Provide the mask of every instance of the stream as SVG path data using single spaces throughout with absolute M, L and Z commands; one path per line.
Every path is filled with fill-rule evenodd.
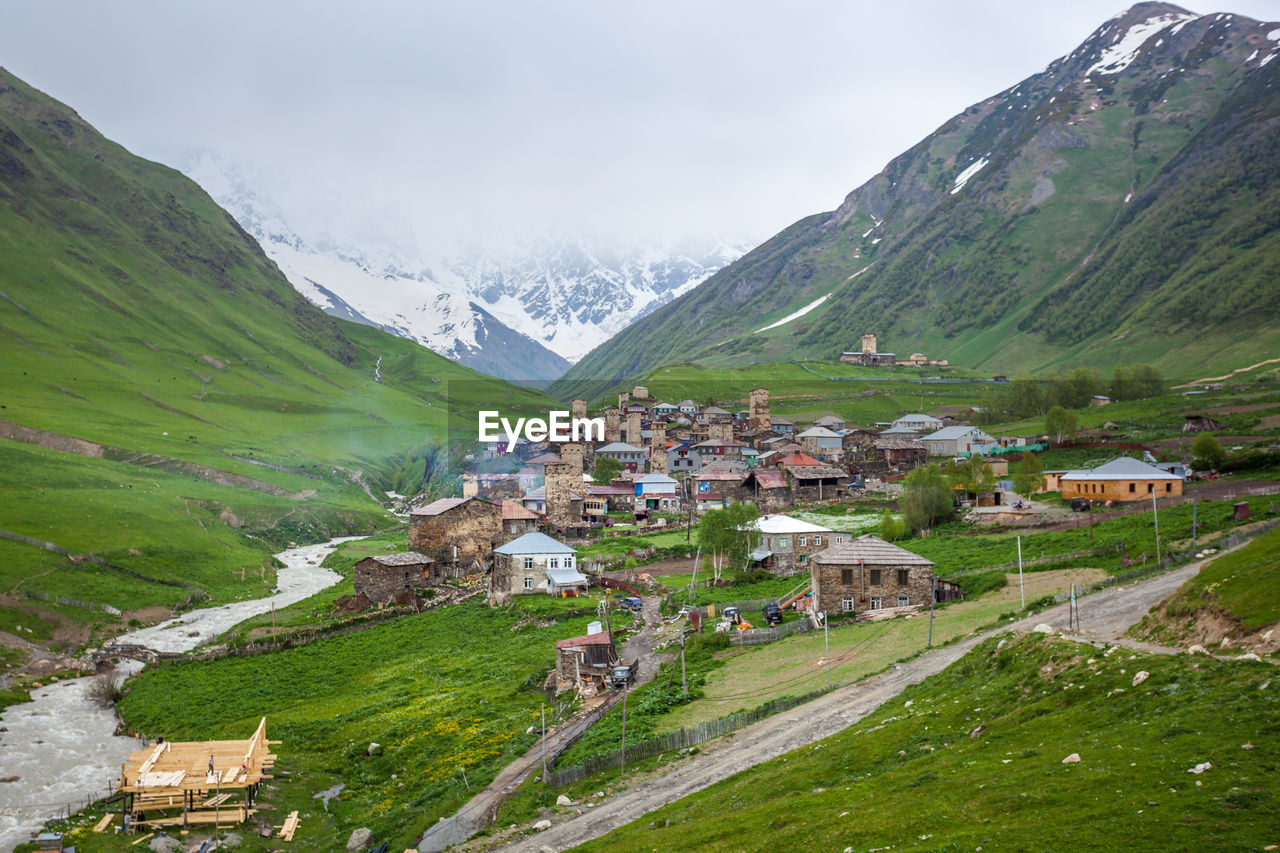
M 86 697 L 91 677 L 56 682 L 31 692 L 33 701 L 8 707 L 0 716 L 0 779 L 17 775 L 17 782 L 0 782 L 0 850 L 8 850 L 30 839 L 47 819 L 58 816 L 70 805 L 72 811 L 85 806 L 87 798 L 105 796 L 109 782 L 118 779 L 120 764 L 142 745 L 137 739 L 113 735 L 119 722 L 113 709 L 102 709 Z M 339 544 L 363 537 L 341 537 L 322 543 L 290 549 L 276 555 L 285 565 L 277 571 L 277 592 L 269 597 L 194 610 L 158 624 L 116 637 L 115 642 L 145 646 L 160 652 L 187 652 L 248 618 L 295 603 L 337 583 L 342 576 L 319 565 Z M 126 661 L 117 671 L 134 673 L 141 665 Z

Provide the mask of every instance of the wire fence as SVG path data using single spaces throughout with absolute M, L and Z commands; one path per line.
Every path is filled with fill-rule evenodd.
M 35 590 L 25 590 L 25 597 L 93 611 L 102 612 L 112 615 L 121 615 L 122 611 L 109 604 L 82 600 Z
M 769 643 L 795 633 L 803 633 L 810 630 L 806 621 L 799 620 L 768 628 L 739 630 L 731 632 L 730 639 L 731 645 L 753 645 Z
M 549 770 L 545 778 L 546 783 L 556 787 L 580 781 L 602 771 L 621 767 L 624 755 L 629 760 L 636 761 L 673 750 L 688 748 L 756 723 L 772 715 L 795 707 L 827 693 L 827 687 L 801 695 L 781 697 L 749 711 L 707 721 L 653 738 L 604 754 L 593 757 L 582 763 L 564 768 Z

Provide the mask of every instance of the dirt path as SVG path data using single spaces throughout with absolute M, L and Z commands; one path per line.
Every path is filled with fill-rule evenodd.
M 1190 388 L 1197 385 L 1223 381 L 1242 373 L 1247 372 L 1268 364 L 1280 362 L 1280 358 L 1273 358 L 1258 362 L 1249 366 L 1233 370 L 1228 373 L 1218 376 L 1201 378 L 1184 384 L 1173 386 L 1174 389 Z
M 492 782 L 472 798 L 455 815 L 440 820 L 425 833 L 417 849 L 423 853 L 433 853 L 464 842 L 494 819 L 503 801 L 512 793 L 540 766 L 544 756 L 549 762 L 575 741 L 622 698 L 622 691 L 612 691 L 599 703 L 547 734 L 545 748 L 541 742 L 505 767 Z M 620 654 L 623 660 L 639 659 L 636 687 L 652 679 L 658 668 L 659 662 L 653 652 L 663 625 L 658 597 L 651 596 L 643 599 L 644 627 L 624 644 Z
M 500 849 L 516 851 L 564 850 L 590 840 L 740 771 L 836 733 L 861 720 L 906 688 L 942 671 L 988 637 L 1005 630 L 1029 630 L 1042 622 L 1064 631 L 1069 617 L 1065 603 L 1038 615 L 928 653 L 881 673 L 744 729 L 666 772 L 646 781 L 583 814 Z M 1201 561 L 1138 583 L 1097 592 L 1080 599 L 1082 629 L 1078 634 L 1088 639 L 1115 641 L 1131 625 L 1200 570 Z

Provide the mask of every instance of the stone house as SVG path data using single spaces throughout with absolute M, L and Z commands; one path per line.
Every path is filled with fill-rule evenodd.
M 808 560 L 815 554 L 836 544 L 836 532 L 830 529 L 781 514 L 772 514 L 759 517 L 745 527 L 760 534 L 757 546 L 749 555 L 749 559 L 757 565 L 778 575 L 790 575 L 806 570 Z M 848 534 L 839 534 L 841 542 Z
M 1157 497 L 1169 497 L 1182 495 L 1183 489 L 1183 479 L 1175 474 L 1130 457 L 1120 457 L 1093 469 L 1069 471 L 1058 478 L 1062 496 L 1066 500 L 1081 498 L 1092 500 L 1126 502 L 1130 501 L 1151 500 L 1153 495 Z
M 811 466 L 783 465 L 782 469 L 785 473 L 791 489 L 791 497 L 793 502 L 829 501 L 842 499 L 847 490 L 849 474 L 841 469 L 825 465 Z
M 666 512 L 678 512 L 681 504 L 679 483 L 672 477 L 659 473 L 651 473 L 634 480 L 635 507 L 637 511 L 643 509 Z
M 686 473 L 692 473 L 697 471 L 702 467 L 701 454 L 686 442 L 667 449 L 667 474 Z
M 551 592 L 551 581 L 547 574 L 548 570 L 565 569 L 576 569 L 576 550 L 542 533 L 532 532 L 494 549 L 493 571 L 490 577 L 489 598 L 491 607 L 507 604 L 513 595 Z
M 410 512 L 409 525 L 409 547 L 414 551 L 432 559 L 438 565 L 448 565 L 475 570 L 490 556 L 495 545 L 504 541 L 502 530 L 502 510 L 500 506 L 480 498 L 443 498 Z
M 795 431 L 795 427 L 794 423 L 784 418 L 773 416 L 770 420 L 770 430 L 775 433 L 782 436 L 787 437 L 794 435 Z
M 443 573 L 436 567 L 433 559 L 422 554 L 413 552 L 404 552 L 396 554 L 369 556 L 357 562 L 354 567 L 353 580 L 355 595 L 363 594 L 376 603 L 384 605 L 400 593 L 437 585 L 443 580 Z
M 670 417 L 680 411 L 679 405 L 663 402 L 659 402 L 653 406 L 651 410 L 652 416 L 656 419 L 665 419 Z
M 742 486 L 746 471 L 731 466 L 721 465 L 709 465 L 694 474 L 694 494 L 697 499 L 709 498 L 714 494 L 731 501 L 738 501 L 746 499 Z
M 741 488 L 748 500 L 757 504 L 763 512 L 777 511 L 791 505 L 790 486 L 783 471 L 775 468 L 759 468 L 749 472 L 743 482 Z
M 562 689 L 587 689 L 604 690 L 611 667 L 618 662 L 618 655 L 609 632 L 602 632 L 557 641 L 555 645 L 557 686 Z
M 502 533 L 504 539 L 513 539 L 525 533 L 536 531 L 540 517 L 538 513 L 526 508 L 520 500 L 507 499 L 501 502 L 502 518 Z
M 820 426 L 833 431 L 838 432 L 846 428 L 847 422 L 842 418 L 833 414 L 822 416 L 815 421 L 815 426 Z
M 693 449 L 699 453 L 704 464 L 710 464 L 714 462 L 723 460 L 730 461 L 738 461 L 744 458 L 743 450 L 747 447 L 740 442 L 732 440 L 717 439 L 702 442 L 694 445 Z
M 860 614 L 871 611 L 928 606 L 932 600 L 933 562 L 871 535 L 863 535 L 833 546 L 812 556 L 808 561 L 812 586 L 812 607 L 836 620 L 843 614 Z

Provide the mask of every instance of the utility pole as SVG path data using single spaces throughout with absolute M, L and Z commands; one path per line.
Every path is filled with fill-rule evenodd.
M 622 718 L 621 773 L 621 778 L 625 778 L 625 758 L 626 736 L 625 732 L 626 720 L 626 705 L 628 688 L 625 683 L 623 687 Z
M 932 635 L 934 615 L 934 608 L 936 601 L 936 577 L 932 577 L 931 604 L 927 647 L 931 647 L 932 641 Z
M 542 736 L 541 734 L 542 748 L 541 762 L 542 766 L 542 780 L 545 785 L 547 782 L 547 765 L 546 742 L 545 707 L 545 700 L 541 705 L 541 720 Z
M 824 662 L 826 671 L 827 689 L 829 690 L 831 686 L 830 671 L 829 638 L 829 620 L 824 611 L 820 615 L 823 621 L 824 633 Z
M 1194 557 L 1197 552 L 1196 546 L 1197 534 L 1197 517 L 1198 491 L 1193 492 L 1193 513 L 1192 536 L 1192 556 Z
M 685 635 L 684 624 L 682 624 L 681 631 L 681 661 L 682 683 L 682 695 L 688 696 L 685 663 Z
M 1161 559 L 1160 538 L 1158 524 L 1158 509 L 1155 492 L 1153 487 L 1152 492 L 1152 500 L 1154 519 L 1154 524 L 1156 544 L 1157 558 L 1156 568 L 1158 569 Z
M 1021 607 L 1025 609 L 1025 596 L 1023 580 L 1023 564 L 1021 544 L 1021 538 L 1018 534 L 1017 541 L 1019 576 L 1019 582 Z

